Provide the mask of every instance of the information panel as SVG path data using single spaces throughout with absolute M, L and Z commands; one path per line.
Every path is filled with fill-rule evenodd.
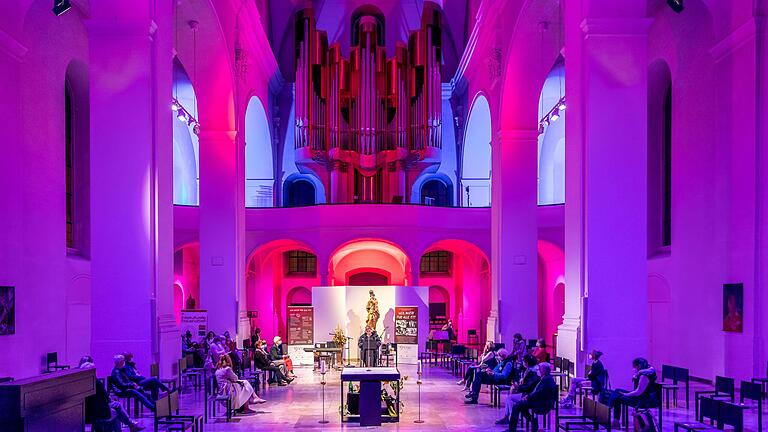
M 396 306 L 395 311 L 395 343 L 400 344 L 418 344 L 418 306 Z
M 183 309 L 181 312 L 181 321 L 180 328 L 182 336 L 188 331 L 190 331 L 193 341 L 197 341 L 200 339 L 205 337 L 207 330 L 208 318 L 208 314 L 207 310 L 199 310 Z
M 314 308 L 311 306 L 288 306 L 287 313 L 287 343 L 290 345 L 314 345 L 314 340 L 313 330 L 314 326 Z

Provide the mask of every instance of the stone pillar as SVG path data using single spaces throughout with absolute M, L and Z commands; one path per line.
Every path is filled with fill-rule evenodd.
M 598 349 L 606 353 L 605 362 L 615 385 L 628 382 L 632 358 L 646 355 L 648 342 L 647 321 L 647 120 L 647 38 L 648 20 L 631 18 L 613 19 L 591 18 L 581 20 L 574 12 L 566 18 L 567 78 L 569 119 L 567 124 L 565 229 L 566 245 L 566 310 L 564 323 L 559 327 L 558 352 L 582 364 L 587 350 Z
M 245 210 L 244 203 L 244 193 L 240 193 L 244 178 L 243 170 L 240 166 L 243 162 L 244 148 L 239 144 L 234 131 L 203 130 L 200 135 L 200 274 L 201 308 L 208 311 L 208 328 L 219 334 L 227 330 L 233 335 L 239 326 L 241 308 L 238 303 L 245 276 L 244 267 L 245 258 L 243 245 L 244 237 L 243 215 Z
M 179 356 L 178 331 L 172 313 L 173 254 L 172 161 L 172 117 L 167 104 L 171 94 L 172 35 L 171 2 L 158 2 L 152 11 L 135 10 L 130 17 L 109 13 L 108 8 L 96 8 L 89 23 L 91 136 L 92 313 L 92 352 L 100 374 L 107 374 L 112 366 L 112 355 L 128 350 L 134 352 L 139 364 L 148 368 L 151 363 L 158 362 L 165 373 L 170 374 L 171 363 Z
M 537 198 L 536 181 L 537 135 L 536 130 L 510 130 L 499 133 L 492 141 L 492 269 L 491 310 L 488 322 L 487 336 L 510 344 L 513 334 L 519 332 L 527 338 L 538 337 L 537 252 Z

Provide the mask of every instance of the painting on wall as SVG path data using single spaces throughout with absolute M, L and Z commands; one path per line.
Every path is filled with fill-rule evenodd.
M 723 331 L 741 333 L 743 332 L 743 313 L 744 309 L 743 286 L 742 282 L 734 284 L 724 284 L 723 289 Z
M 0 335 L 11 335 L 15 334 L 15 296 L 14 287 L 8 286 L 0 286 Z

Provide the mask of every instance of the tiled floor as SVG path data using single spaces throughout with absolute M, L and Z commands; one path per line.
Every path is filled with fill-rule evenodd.
M 296 371 L 298 378 L 288 387 L 273 386 L 260 394 L 269 402 L 254 407 L 258 413 L 247 416 L 236 417 L 234 422 L 228 424 L 222 420 L 211 421 L 203 427 L 207 431 L 256 431 L 298 429 L 346 430 L 377 429 L 361 427 L 353 423 L 341 424 L 339 416 L 340 398 L 339 372 L 330 372 L 327 377 L 325 400 L 326 419 L 330 422 L 324 425 L 319 423 L 322 417 L 322 390 L 319 373 L 313 372 L 311 368 L 301 368 Z M 401 394 L 405 407 L 399 423 L 382 425 L 381 430 L 414 431 L 471 431 L 506 430 L 505 426 L 495 426 L 494 421 L 503 415 L 503 408 L 491 408 L 488 392 L 481 393 L 479 405 L 464 405 L 464 394 L 456 384 L 456 378 L 446 370 L 439 367 L 425 367 L 424 383 L 421 390 L 421 416 L 425 423 L 419 424 L 414 423 L 418 415 L 418 387 L 416 383 L 416 371 L 414 366 L 401 365 L 399 369 L 408 379 Z M 182 413 L 203 413 L 202 392 L 194 393 L 188 387 L 182 395 Z M 693 420 L 693 407 L 689 412 L 683 408 L 673 408 L 664 412 L 664 430 L 672 432 L 675 421 Z M 756 408 L 746 415 L 746 430 L 757 431 Z M 147 427 L 151 426 L 151 420 L 146 418 L 141 420 Z M 691 389 L 691 399 L 695 390 Z M 695 389 L 704 389 L 701 385 Z

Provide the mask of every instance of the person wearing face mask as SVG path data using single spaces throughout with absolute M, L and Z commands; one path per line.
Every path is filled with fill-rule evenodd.
M 526 370 L 520 382 L 513 384 L 507 397 L 504 417 L 495 422 L 499 425 L 505 425 L 509 424 L 511 413 L 511 409 L 515 403 L 521 400 L 533 391 L 540 381 L 540 377 L 538 373 L 538 363 L 535 357 L 527 353 L 524 357 L 524 362 Z
M 592 366 L 589 373 L 586 378 L 574 377 L 571 381 L 568 395 L 561 401 L 561 407 L 570 409 L 573 405 L 576 393 L 578 389 L 584 386 L 588 383 L 591 385 L 591 390 L 594 395 L 599 395 L 607 382 L 607 372 L 601 360 L 603 353 L 597 350 L 592 350 L 589 356 L 592 362 Z
M 613 409 L 614 419 L 614 425 L 620 425 L 621 405 L 625 405 L 637 408 L 651 407 L 654 401 L 657 401 L 660 395 L 655 394 L 655 384 L 657 380 L 657 375 L 655 369 L 650 365 L 646 359 L 639 357 L 632 360 L 633 374 L 633 390 L 616 389 L 606 395 L 606 393 L 601 394 L 601 402 L 609 406 Z
M 511 410 L 509 428 L 510 431 L 517 431 L 517 427 L 520 415 L 527 419 L 531 424 L 531 428 L 532 432 L 538 432 L 538 418 L 534 414 L 544 415 L 554 408 L 558 398 L 558 387 L 551 375 L 551 365 L 548 363 L 542 363 L 538 365 L 538 372 L 540 380 L 531 393 L 522 397 L 520 401 L 514 403 Z

